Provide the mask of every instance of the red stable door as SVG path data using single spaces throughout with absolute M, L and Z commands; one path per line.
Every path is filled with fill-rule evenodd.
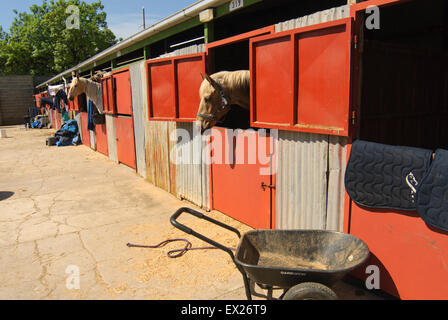
M 55 115 L 56 113 L 57 125 L 57 130 L 61 129 L 62 125 L 62 118 L 61 113 L 60 113 L 56 111 Z
M 428 226 L 419 216 L 417 212 L 402 212 L 391 210 L 383 210 L 363 208 L 351 202 L 350 234 L 358 237 L 367 243 L 371 253 L 369 258 L 363 267 L 359 268 L 355 274 L 358 278 L 365 279 L 371 274 L 366 273 L 367 266 L 377 266 L 379 271 L 379 286 L 381 290 L 405 300 L 418 300 L 422 299 L 437 300 L 448 300 L 448 233 Z
M 344 231 L 360 238 L 369 246 L 370 256 L 366 263 L 354 273 L 358 278 L 365 280 L 373 274 L 365 272 L 368 266 L 377 266 L 379 273 L 379 289 L 402 299 L 409 300 L 418 300 L 422 299 L 435 300 L 448 300 L 448 233 L 426 225 L 417 212 L 409 212 L 394 210 L 365 208 L 356 204 L 346 194 L 344 227 Z M 359 21 L 363 21 L 358 17 L 364 14 L 366 8 L 371 5 L 379 6 L 382 14 L 392 17 L 385 7 L 407 3 L 407 1 L 393 0 L 377 0 L 362 2 L 351 7 L 351 14 Z M 394 51 L 388 52 L 386 57 L 388 61 L 393 61 Z M 400 61 L 411 61 L 411 57 L 403 54 Z M 390 24 L 384 22 L 384 28 L 388 27 L 393 28 Z M 370 56 L 364 52 L 364 62 Z M 405 11 L 410 9 L 408 7 L 396 8 Z M 368 70 L 365 66 L 362 71 L 367 75 Z M 416 70 L 423 70 L 421 66 L 416 65 Z M 356 28 L 361 32 L 362 24 Z M 401 87 L 404 81 L 397 82 Z M 373 67 L 370 72 L 377 72 Z M 356 96 L 354 100 L 356 101 L 360 98 Z M 377 84 L 384 87 L 384 83 Z M 361 105 L 361 114 L 364 112 Z M 353 90 L 356 95 L 358 90 Z M 377 107 L 381 109 L 381 103 Z M 413 94 L 418 97 L 417 93 Z
M 253 127 L 268 128 L 345 136 L 349 134 L 350 87 L 351 79 L 351 63 L 353 31 L 351 18 L 347 18 L 251 39 L 250 44 L 251 98 L 251 122 Z
M 106 125 L 105 123 L 103 124 L 99 124 L 95 125 L 95 129 L 96 145 L 97 151 L 107 156 L 108 156 L 108 149 L 107 132 Z
M 270 137 L 253 130 L 240 130 L 236 135 L 234 130 L 214 127 L 212 131 L 211 153 L 212 157 L 211 173 L 212 189 L 212 207 L 237 220 L 257 229 L 267 229 L 274 228 L 274 191 L 272 187 L 274 183 L 273 166 L 273 143 Z
M 113 76 L 109 76 L 101 79 L 101 84 L 102 100 L 104 113 L 110 114 L 114 114 L 116 113 L 115 109 L 115 104 L 114 85 Z
M 57 112 L 56 110 L 52 110 L 52 116 L 53 126 L 55 130 L 59 130 L 58 126 L 57 125 Z
M 127 69 L 121 70 L 113 74 L 114 87 L 115 93 L 115 105 L 117 114 L 126 115 L 132 115 L 132 95 L 130 77 L 130 71 Z
M 88 129 L 87 128 L 88 118 L 88 114 L 84 112 L 82 112 L 80 113 L 81 119 L 81 127 L 82 143 L 87 146 L 90 147 L 90 133 Z
M 134 137 L 132 95 L 129 68 L 123 68 L 113 73 L 112 82 L 109 84 L 108 94 L 112 93 L 109 99 L 109 108 L 114 106 L 116 114 L 115 119 L 115 126 L 117 149 L 117 156 L 119 163 L 122 163 L 136 170 L 135 142 Z M 112 91 L 109 90 L 111 85 L 112 85 Z M 110 101 L 114 102 L 110 106 Z
M 195 121 L 198 107 L 200 103 L 199 90 L 202 80 L 200 75 L 205 73 L 205 53 L 196 54 L 151 60 L 146 63 L 146 67 L 148 79 L 147 87 L 148 89 L 148 110 L 149 120 L 169 120 L 187 122 Z
M 116 116 L 115 119 L 115 125 L 117 148 L 117 153 L 118 161 L 134 169 L 136 169 L 135 143 L 134 139 L 134 135 L 133 120 L 132 116 Z

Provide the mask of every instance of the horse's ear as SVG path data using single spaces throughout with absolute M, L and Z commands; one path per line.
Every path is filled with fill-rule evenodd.
M 208 82 L 217 90 L 219 90 L 219 86 L 216 82 L 216 81 L 211 78 L 208 74 L 205 74 L 205 77 Z
M 205 78 L 213 85 L 214 84 L 214 80 L 207 74 L 205 74 Z

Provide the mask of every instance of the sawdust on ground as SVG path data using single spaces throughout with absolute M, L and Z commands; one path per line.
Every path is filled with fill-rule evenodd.
M 177 258 L 171 258 L 167 256 L 168 251 L 183 248 L 185 244 L 181 242 L 174 242 L 162 247 L 154 249 L 150 248 L 135 248 L 140 258 L 138 262 L 131 266 L 129 271 L 134 272 L 138 281 L 158 288 L 171 288 L 179 286 L 190 291 L 192 295 L 198 296 L 196 292 L 204 285 L 219 288 L 227 284 L 230 278 L 240 277 L 239 272 L 228 254 L 220 249 L 192 250 Z M 138 245 L 155 245 L 167 239 L 187 239 L 192 243 L 192 247 L 209 247 L 210 244 L 185 233 L 166 223 L 153 223 L 129 227 L 125 230 L 140 238 Z M 239 240 L 236 234 L 205 221 L 192 217 L 186 216 L 180 218 L 179 221 L 201 234 L 230 248 L 236 248 Z M 242 234 L 253 229 L 237 221 L 218 212 L 210 212 L 205 214 L 237 229 Z M 172 293 L 158 296 L 162 299 L 175 299 Z M 240 278 L 241 287 L 244 284 Z

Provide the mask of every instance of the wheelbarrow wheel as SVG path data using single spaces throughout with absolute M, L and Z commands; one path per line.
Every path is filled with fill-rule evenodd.
M 285 300 L 337 300 L 338 298 L 334 291 L 328 287 L 319 283 L 309 282 L 305 282 L 292 287 L 285 293 L 282 299 Z

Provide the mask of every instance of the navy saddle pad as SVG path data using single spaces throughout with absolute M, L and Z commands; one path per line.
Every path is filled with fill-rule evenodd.
M 415 199 L 418 186 L 426 172 L 429 168 L 432 156 L 432 150 L 421 149 L 412 147 L 396 146 L 387 145 L 359 140 L 356 140 L 352 145 L 351 152 L 345 175 L 345 184 L 346 190 L 353 201 L 359 205 L 371 208 L 379 208 L 415 211 L 416 207 Z
M 429 225 L 443 230 L 448 231 L 448 151 L 439 149 L 436 152 L 430 168 L 427 174 L 423 179 L 418 187 L 416 200 L 417 210 L 421 218 Z

